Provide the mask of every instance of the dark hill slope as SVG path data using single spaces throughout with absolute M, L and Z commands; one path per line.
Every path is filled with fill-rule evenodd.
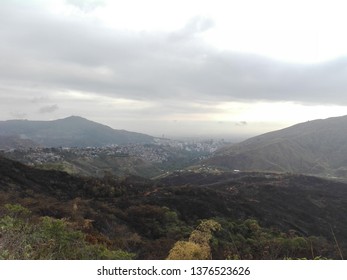
M 188 173 L 169 177 L 162 179 L 161 183 L 167 187 L 160 192 L 152 194 L 155 200 L 162 200 L 170 207 L 179 209 L 186 218 L 191 217 L 206 218 L 212 216 L 228 216 L 240 219 L 255 217 L 269 226 L 276 226 L 283 229 L 294 229 L 304 234 L 315 234 L 327 236 L 331 234 L 330 225 L 334 226 L 339 233 L 341 238 L 347 234 L 347 226 L 340 221 L 345 220 L 344 212 L 347 208 L 347 185 L 315 177 L 300 175 L 249 172 L 233 173 L 225 172 L 219 175 L 201 174 Z
M 277 228 L 284 231 L 292 229 L 302 236 L 311 235 L 322 236 L 334 243 L 332 229 L 345 256 L 347 253 L 347 218 L 345 214 L 347 207 L 347 185 L 345 184 L 302 175 L 290 175 L 266 173 L 222 173 L 218 175 L 188 172 L 170 175 L 157 181 L 150 181 L 136 176 L 120 180 L 112 178 L 94 179 L 75 177 L 62 172 L 38 170 L 0 157 L 0 205 L 7 203 L 19 203 L 28 208 L 38 215 L 47 215 L 81 223 L 92 220 L 93 230 L 108 237 L 117 246 L 137 253 L 139 258 L 164 258 L 175 241 L 187 238 L 187 231 L 196 225 L 200 219 L 214 218 L 240 220 L 255 218 L 264 226 Z
M 38 147 L 39 145 L 32 141 L 28 139 L 22 139 L 21 137 L 17 136 L 4 136 L 0 135 L 0 150 L 20 149 L 26 149 Z
M 276 171 L 313 174 L 342 176 L 347 175 L 347 116 L 343 116 L 321 120 L 310 121 L 292 126 L 291 127 L 257 136 L 240 143 L 218 151 L 214 156 L 206 162 L 212 165 L 233 169 L 247 170 Z
M 116 130 L 104 125 L 79 117 L 73 116 L 67 118 L 51 121 L 40 121 L 18 120 L 0 121 L 0 135 L 5 135 L 10 136 L 14 135 L 19 136 L 25 139 L 29 139 L 45 147 L 54 147 L 63 146 L 70 147 L 103 146 L 111 144 L 147 143 L 151 143 L 153 141 L 153 137 L 144 134 L 126 131 L 124 130 Z

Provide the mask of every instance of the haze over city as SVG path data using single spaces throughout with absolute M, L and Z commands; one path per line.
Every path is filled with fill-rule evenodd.
M 120 129 L 130 130 L 158 136 L 251 136 L 309 120 L 346 115 L 347 40 L 345 36 L 347 23 L 343 1 L 152 1 L 63 0 L 43 1 L 38 0 L 14 1 L 3 0 L 0 12 L 0 32 L 1 36 L 0 53 L 0 119 L 52 120 L 77 115 Z

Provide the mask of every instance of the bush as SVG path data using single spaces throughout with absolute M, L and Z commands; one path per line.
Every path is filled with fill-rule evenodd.
M 89 244 L 86 240 L 85 234 L 80 231 L 70 228 L 68 222 L 63 219 L 56 219 L 48 217 L 44 217 L 37 219 L 31 216 L 30 211 L 19 205 L 5 205 L 5 212 L 7 213 L 0 218 L 0 236 L 1 244 L 0 259 L 48 259 L 52 260 L 75 259 L 132 259 L 134 255 L 121 250 L 109 250 L 104 244 Z
M 211 254 L 210 241 L 213 237 L 212 232 L 221 230 L 221 225 L 217 222 L 213 220 L 204 220 L 199 224 L 195 230 L 190 234 L 189 241 L 177 241 L 170 251 L 167 259 L 172 260 L 202 260 L 211 259 Z

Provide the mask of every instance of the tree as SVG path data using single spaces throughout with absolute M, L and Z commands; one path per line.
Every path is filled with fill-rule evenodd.
M 198 260 L 211 259 L 211 254 L 210 241 L 213 235 L 211 234 L 215 231 L 219 231 L 221 229 L 221 225 L 217 222 L 211 219 L 209 220 L 205 220 L 200 223 L 194 231 L 190 234 L 189 241 L 177 241 L 171 249 L 167 258 L 169 260 L 191 260 L 193 259 Z

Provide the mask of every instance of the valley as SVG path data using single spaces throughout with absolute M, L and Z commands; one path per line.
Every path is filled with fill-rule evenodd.
M 25 164 L 42 169 L 52 169 L 64 171 L 74 175 L 102 177 L 106 175 L 120 176 L 135 175 L 150 178 L 168 173 L 173 171 L 182 170 L 201 161 L 210 156 L 217 150 L 228 144 L 221 140 L 182 141 L 156 138 L 152 144 L 140 144 L 114 145 L 99 147 L 65 147 L 43 148 L 39 147 L 33 148 L 7 149 L 3 149 L 0 153 L 8 158 L 19 161 Z
M 86 146 L 80 143 L 90 143 L 87 137 L 74 147 L 75 139 L 66 138 L 61 146 L 43 146 L 43 137 L 40 144 L 33 144 L 35 139 L 27 137 L 32 133 L 27 130 L 25 141 L 21 135 L 5 135 L 0 157 L 0 259 L 85 259 L 306 259 L 343 259 L 347 254 L 347 219 L 344 213 L 347 208 L 347 185 L 344 181 L 345 155 L 344 128 L 346 117 L 336 119 L 318 120 L 258 136 L 236 144 L 231 144 L 221 140 L 183 141 L 152 137 L 149 143 L 140 141 L 106 145 Z M 57 254 L 57 248 L 61 248 L 62 236 L 69 236 L 69 243 Z M 23 251 L 14 240 L 27 244 L 28 251 Z M 78 245 L 82 250 L 75 252 L 68 249 Z M 206 236 L 196 240 L 196 234 Z M 100 140 L 109 137 L 99 134 Z M 26 232 L 20 235 L 21 228 L 25 228 Z M 50 133 L 51 138 L 62 139 Z M 20 140 L 11 142 L 8 137 Z

